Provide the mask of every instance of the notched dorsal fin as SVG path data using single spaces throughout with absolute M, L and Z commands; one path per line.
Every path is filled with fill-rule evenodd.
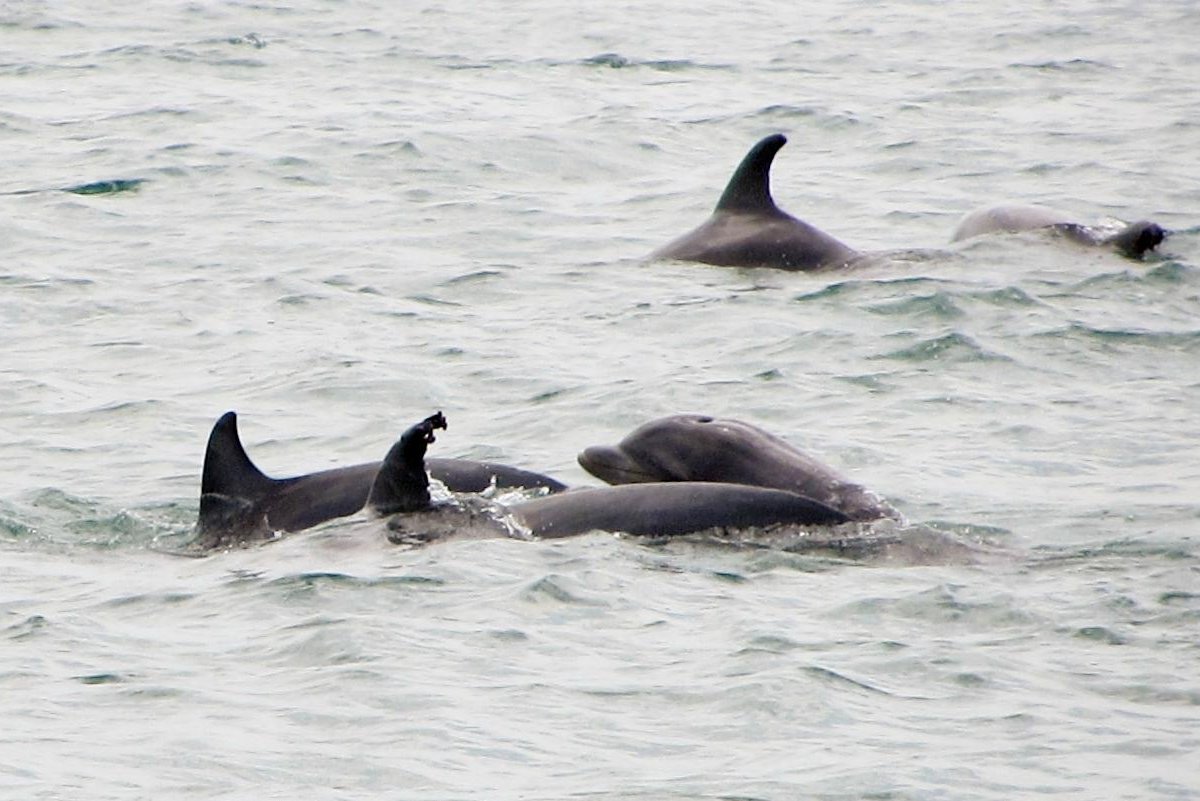
M 256 500 L 273 488 L 277 482 L 264 474 L 249 458 L 239 438 L 236 413 L 231 411 L 223 415 L 215 424 L 208 441 L 203 467 L 201 492 L 202 496 L 215 494 L 229 497 Z
M 764 212 L 778 211 L 770 192 L 770 169 L 775 155 L 787 141 L 783 134 L 774 134 L 758 142 L 747 154 L 737 168 L 718 202 L 715 211 Z
M 425 464 L 426 447 L 435 441 L 434 430 L 447 428 L 446 420 L 440 411 L 407 430 L 388 452 L 377 473 L 369 493 L 367 504 L 378 515 L 418 512 L 430 506 L 429 480 Z

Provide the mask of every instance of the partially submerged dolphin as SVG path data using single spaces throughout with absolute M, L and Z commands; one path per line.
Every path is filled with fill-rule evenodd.
M 382 462 L 372 462 L 281 479 L 268 477 L 250 460 L 239 438 L 236 414 L 231 411 L 219 418 L 209 437 L 203 466 L 199 517 L 197 525 L 198 541 L 214 548 L 227 539 L 244 540 L 251 531 L 255 537 L 302 530 L 336 518 L 351 515 L 363 509 Z M 454 492 L 482 492 L 494 482 L 500 488 L 545 489 L 555 493 L 567 487 L 552 477 L 496 463 L 444 458 L 428 460 L 429 472 Z
M 952 238 L 953 242 L 985 234 L 1003 232 L 1012 233 L 1042 229 L 1054 231 L 1080 244 L 1091 246 L 1107 246 L 1130 258 L 1139 259 L 1147 252 L 1158 246 L 1169 233 L 1156 223 L 1144 220 L 1129 224 L 1114 233 L 1108 233 L 1076 222 L 1068 215 L 1052 209 L 1031 205 L 1003 205 L 974 211 L 963 217 Z
M 693 414 L 663 417 L 640 426 L 614 446 L 591 446 L 578 455 L 578 462 L 586 471 L 611 484 L 630 484 L 646 482 L 724 482 L 785 490 L 818 501 L 845 514 L 850 520 L 861 521 L 901 517 L 897 511 L 862 486 L 846 478 L 785 441 L 747 422 Z
M 455 503 L 436 505 L 431 502 L 424 460 L 427 444 L 434 442 L 434 429 L 447 427 L 440 412 L 411 427 L 387 454 L 371 489 L 368 505 L 373 512 L 390 517 L 390 540 L 401 542 L 425 541 L 483 526 L 485 533 L 492 522 L 492 535 L 517 532 L 537 538 L 559 538 L 599 530 L 649 536 L 675 536 L 713 529 L 740 529 L 788 524 L 810 526 L 844 523 L 848 517 L 824 504 L 792 492 L 726 483 L 686 482 L 581 489 L 505 505 L 493 504 L 489 517 L 480 514 L 479 506 L 464 507 Z
M 841 526 L 849 521 L 846 513 L 788 490 L 717 482 L 642 483 L 576 490 L 506 505 L 486 502 L 479 496 L 455 497 L 449 500 L 432 501 L 423 457 L 436 429 L 446 427 L 440 412 L 411 428 L 391 449 L 372 488 L 368 505 L 377 514 L 385 515 L 388 541 L 403 545 L 419 545 L 450 538 L 512 536 L 546 538 L 565 537 L 600 530 L 658 537 L 698 534 L 714 536 L 718 542 L 764 545 L 794 552 L 828 552 L 840 557 L 880 559 L 892 563 L 921 564 L 952 562 L 976 563 L 982 552 L 933 530 L 896 530 L 895 525 Z
M 454 473 L 445 466 L 458 460 L 424 459 L 428 445 L 435 441 L 434 430 L 446 428 L 445 418 L 438 412 L 408 429 L 372 471 L 364 465 L 280 480 L 266 478 L 247 460 L 234 431 L 231 442 L 228 429 L 235 421 L 224 418 L 227 430 L 213 433 L 220 449 L 227 449 L 246 475 L 258 476 L 229 487 L 216 487 L 206 459 L 200 519 L 192 546 L 208 550 L 272 538 L 277 531 L 297 531 L 364 508 L 388 520 L 389 540 L 405 543 L 421 543 L 452 536 L 527 536 L 552 539 L 601 530 L 641 535 L 673 536 L 715 529 L 723 530 L 782 525 L 823 526 L 847 522 L 847 515 L 822 503 L 789 491 L 724 483 L 688 482 L 582 489 L 505 505 L 469 495 L 435 503 L 431 498 L 429 475 L 453 482 Z M 238 491 L 237 496 L 217 491 L 222 488 Z
M 656 537 L 672 537 L 708 531 L 728 532 L 784 526 L 803 527 L 830 526 L 848 522 L 846 515 L 826 505 L 788 491 L 728 483 L 678 482 L 574 489 L 554 495 L 504 505 L 492 504 L 481 513 L 479 503 L 455 501 L 451 504 L 433 505 L 414 514 L 396 514 L 388 520 L 389 540 L 409 544 L 456 536 L 515 536 L 542 539 L 561 538 L 599 531 Z
M 800 271 L 814 270 L 843 265 L 860 257 L 858 252 L 829 235 L 781 210 L 775 204 L 770 191 L 770 168 L 776 154 L 788 140 L 781 134 L 774 134 L 763 139 L 752 148 L 736 169 L 710 218 L 697 228 L 652 253 L 650 258 L 701 262 L 718 266 L 767 267 Z

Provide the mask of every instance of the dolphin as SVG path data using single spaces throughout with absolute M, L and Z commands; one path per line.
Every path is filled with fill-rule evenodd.
M 591 474 L 611 484 L 631 484 L 647 482 L 724 482 L 785 490 L 817 501 L 844 513 L 850 520 L 861 521 L 901 517 L 897 511 L 872 493 L 783 440 L 749 423 L 697 414 L 682 414 L 656 419 L 637 428 L 614 446 L 591 446 L 578 455 L 578 463 Z
M 787 141 L 783 134 L 774 134 L 761 140 L 749 151 L 735 171 L 709 219 L 697 228 L 652 253 L 650 259 L 692 261 L 721 266 L 767 267 L 798 271 L 807 271 L 844 265 L 860 257 L 858 252 L 829 235 L 781 210 L 775 204 L 770 191 L 770 168 L 775 155 Z
M 249 480 L 221 488 L 240 494 L 215 491 L 207 459 L 202 487 L 200 521 L 191 548 L 209 550 L 273 538 L 279 531 L 294 532 L 363 509 L 386 520 L 389 541 L 412 544 L 462 536 L 560 538 L 600 530 L 650 536 L 675 536 L 694 532 L 779 526 L 827 526 L 848 522 L 847 515 L 820 502 L 783 490 L 724 483 L 678 482 L 581 489 L 509 504 L 494 503 L 478 495 L 455 494 L 448 500 L 431 500 L 429 475 L 457 460 L 425 459 L 428 445 L 435 441 L 435 430 L 447 428 L 444 416 L 439 412 L 409 428 L 371 472 L 361 465 L 286 479 L 267 479 L 248 461 L 237 440 L 233 417 L 222 418 L 223 430 L 214 436 L 220 446 L 236 445 L 234 455 Z M 545 487 L 546 477 L 534 475 Z
M 549 539 L 606 531 L 661 538 L 692 534 L 714 535 L 719 541 L 751 542 L 794 552 L 829 552 L 839 557 L 880 559 L 901 564 L 957 563 L 974 564 L 983 553 L 935 531 L 897 531 L 895 526 L 842 526 L 851 520 L 840 510 L 787 490 L 721 482 L 683 481 L 579 489 L 505 505 L 491 502 L 478 495 L 431 501 L 424 458 L 428 443 L 434 442 L 434 430 L 447 427 L 439 412 L 406 431 L 385 458 L 370 493 L 369 509 L 385 517 L 388 541 L 412 547 L 446 539 L 509 537 Z
M 231 411 L 216 424 L 205 460 L 199 523 L 190 547 L 208 550 L 272 538 L 280 531 L 297 531 L 366 509 L 386 521 L 390 541 L 410 544 L 463 536 L 569 537 L 599 530 L 644 536 L 677 536 L 699 531 L 756 528 L 779 525 L 824 526 L 849 522 L 846 514 L 810 498 L 783 490 L 732 483 L 682 482 L 587 488 L 502 505 L 470 493 L 481 471 L 524 481 L 509 486 L 558 488 L 563 486 L 553 479 L 502 465 L 467 463 L 465 491 L 452 495 L 449 501 L 430 499 L 430 474 L 454 488 L 461 460 L 424 458 L 436 430 L 447 428 L 441 411 L 407 429 L 381 461 L 288 478 L 268 478 L 250 462 L 236 432 L 236 418 Z
M 1091 246 L 1106 246 L 1129 258 L 1139 259 L 1159 245 L 1169 233 L 1156 223 L 1144 220 L 1129 224 L 1115 233 L 1109 234 L 1073 221 L 1069 215 L 1049 208 L 1032 205 L 1003 205 L 973 211 L 965 216 L 958 226 L 952 238 L 955 242 L 989 233 L 1006 232 L 1012 233 L 1041 229 L 1052 230 L 1080 244 Z
M 280 479 L 268 477 L 250 460 L 239 438 L 236 413 L 229 411 L 217 421 L 209 437 L 202 473 L 200 506 L 196 541 L 200 547 L 212 548 L 256 538 L 268 538 L 276 532 L 294 532 L 358 512 L 364 507 L 383 463 L 372 462 Z M 566 489 L 563 483 L 544 475 L 496 463 L 442 458 L 428 460 L 429 473 L 453 491 L 468 493 L 482 492 L 494 483 L 501 488 L 543 489 L 554 493 Z
M 789 491 L 727 483 L 683 482 L 580 489 L 510 504 L 494 504 L 489 516 L 480 515 L 480 510 L 452 502 L 438 506 L 431 502 L 424 458 L 428 444 L 435 442 L 434 429 L 446 429 L 446 420 L 439 412 L 414 425 L 389 449 L 370 490 L 368 507 L 378 515 L 389 516 L 389 539 L 395 542 L 415 543 L 469 531 L 477 536 L 481 525 L 484 534 L 522 533 L 535 538 L 561 538 L 599 530 L 649 536 L 675 536 L 713 529 L 737 529 L 783 525 L 832 525 L 849 521 L 846 515 L 824 504 Z
M 788 526 L 806 528 L 832 526 L 848 522 L 848 518 L 837 510 L 791 492 L 754 486 L 709 482 L 680 482 L 571 489 L 564 493 L 508 504 L 497 504 L 474 497 L 458 497 L 387 516 L 387 539 L 397 544 L 425 544 L 442 539 L 508 537 L 527 539 L 557 539 L 599 531 L 654 537 L 671 537 L 710 531 L 728 532 Z M 384 505 L 371 511 L 384 514 L 390 498 L 374 494 L 372 501 L 384 501 Z
M 848 522 L 849 518 L 838 509 L 789 491 L 728 483 L 702 482 L 679 482 L 587 488 L 520 502 L 506 507 L 517 523 L 537 538 L 558 538 L 599 530 L 645 536 L 675 536 L 713 529 L 745 529 L 780 525 L 825 526 Z

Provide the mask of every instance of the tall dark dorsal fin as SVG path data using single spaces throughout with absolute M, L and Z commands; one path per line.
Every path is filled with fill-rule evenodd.
M 202 473 L 201 495 L 216 494 L 251 500 L 257 500 L 272 489 L 277 482 L 261 472 L 249 458 L 239 438 L 236 413 L 231 411 L 223 415 L 215 424 L 208 441 Z
M 783 134 L 774 134 L 759 141 L 747 154 L 737 168 L 718 202 L 715 211 L 748 212 L 769 212 L 778 210 L 770 194 L 770 169 L 775 155 L 787 141 Z

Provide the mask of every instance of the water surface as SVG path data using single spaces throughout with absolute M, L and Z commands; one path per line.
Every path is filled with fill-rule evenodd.
M 830 799 L 1192 798 L 1200 794 L 1200 559 L 1197 554 L 1200 307 L 1197 16 L 1190 3 L 1062 3 L 1014 10 L 978 3 L 855 3 L 752 4 L 352 3 L 50 7 L 22 2 L 0 11 L 0 144 L 7 154 L 0 220 L 0 529 L 3 725 L 0 784 L 13 798 L 87 798 Z M 251 455 L 275 475 L 380 458 L 404 427 L 441 408 L 451 423 L 434 447 L 440 455 L 499 459 L 590 484 L 573 456 L 657 416 L 690 410 L 744 419 L 784 436 L 889 498 L 914 525 L 987 550 L 988 560 L 909 564 L 698 541 L 645 543 L 600 533 L 563 542 L 470 541 L 399 551 L 367 520 L 346 520 L 266 547 L 189 560 L 165 554 L 190 536 L 208 427 L 235 408 Z M 807 275 L 643 262 L 645 254 L 704 219 L 744 151 L 770 132 L 788 134 L 772 177 L 782 207 L 861 250 L 907 251 L 856 272 Z M 1032 235 L 947 244 L 959 217 L 1001 200 L 1060 206 L 1088 222 L 1153 218 L 1176 233 L 1146 264 Z

